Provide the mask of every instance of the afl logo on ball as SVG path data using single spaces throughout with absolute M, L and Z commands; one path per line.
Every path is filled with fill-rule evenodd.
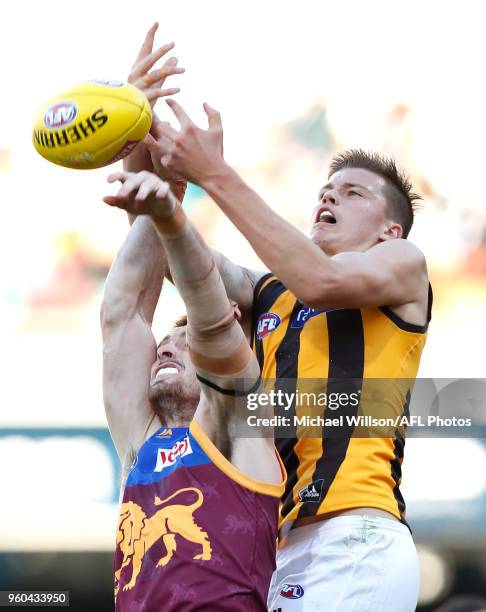
M 64 127 L 68 125 L 74 121 L 77 115 L 77 108 L 74 103 L 66 102 L 61 102 L 50 107 L 46 112 L 44 116 L 44 124 L 47 128 L 52 130 Z
M 117 80 L 105 79 L 92 79 L 91 81 L 87 81 L 97 84 L 102 85 L 109 87 L 114 87 L 116 88 L 124 86 L 125 83 L 121 81 Z
M 276 313 L 267 312 L 258 317 L 256 337 L 260 340 L 266 337 L 278 327 L 281 322 L 280 318 Z
M 297 599 L 301 598 L 304 594 L 304 590 L 302 586 L 298 584 L 283 584 L 280 594 L 283 597 L 287 599 Z

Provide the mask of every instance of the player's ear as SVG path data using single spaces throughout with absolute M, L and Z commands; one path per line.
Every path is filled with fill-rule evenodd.
M 402 238 L 403 234 L 403 229 L 401 225 L 396 223 L 391 222 L 387 225 L 386 225 L 380 237 L 382 241 L 393 239 L 397 239 Z

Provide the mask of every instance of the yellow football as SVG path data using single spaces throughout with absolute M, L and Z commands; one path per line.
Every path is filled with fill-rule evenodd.
M 151 126 L 152 116 L 150 104 L 143 93 L 132 85 L 114 80 L 93 80 L 79 85 L 50 100 L 40 108 L 35 118 L 32 136 L 34 146 L 40 155 L 52 163 L 71 168 L 82 169 L 92 169 L 102 167 L 118 161 L 128 155 L 147 134 Z

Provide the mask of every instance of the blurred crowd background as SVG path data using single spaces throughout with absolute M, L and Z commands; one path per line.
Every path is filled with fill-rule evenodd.
M 101 392 L 101 343 L 99 312 L 106 273 L 129 227 L 123 213 L 105 206 L 100 198 L 114 190 L 104 182 L 111 169 L 73 171 L 51 165 L 36 155 L 30 141 L 31 122 L 38 105 L 77 82 L 93 78 L 125 79 L 148 27 L 159 20 L 158 44 L 176 40 L 176 54 L 187 71 L 169 84 L 183 88 L 179 100 L 199 123 L 204 123 L 203 100 L 222 111 L 226 158 L 276 211 L 305 232 L 332 155 L 349 147 L 362 147 L 393 155 L 424 199 L 409 238 L 425 252 L 435 296 L 432 324 L 420 371 L 422 377 L 477 378 L 485 376 L 486 218 L 484 168 L 486 90 L 483 85 L 485 5 L 481 1 L 449 2 L 265 2 L 225 3 L 214 0 L 166 3 L 144 0 L 134 4 L 86 1 L 82 6 L 19 2 L 0 18 L 0 46 L 4 84 L 0 101 L 0 181 L 3 218 L 0 246 L 0 312 L 2 379 L 0 391 L 0 485 L 4 496 L 0 509 L 0 588 L 71 588 L 73 606 L 97 601 L 98 609 L 111 609 L 111 558 L 116 526 L 119 467 L 105 424 Z M 421 609 L 430 611 L 455 593 L 486 594 L 486 447 L 481 439 L 410 439 L 405 454 L 403 491 L 409 503 L 409 518 L 421 551 L 422 576 Z M 262 267 L 247 244 L 201 189 L 190 185 L 184 205 L 209 244 L 244 266 Z M 183 310 L 174 288 L 166 284 L 153 326 L 158 338 Z M 156 107 L 165 120 L 172 117 L 162 101 Z

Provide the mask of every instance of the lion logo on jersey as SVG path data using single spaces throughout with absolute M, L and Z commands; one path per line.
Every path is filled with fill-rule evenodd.
M 141 569 L 144 555 L 157 541 L 161 539 L 166 549 L 166 553 L 158 562 L 156 567 L 161 567 L 168 564 L 176 551 L 176 534 L 190 541 L 201 545 L 202 550 L 200 554 L 196 554 L 193 558 L 197 560 L 210 560 L 212 550 L 207 533 L 195 523 L 193 513 L 203 504 L 204 496 L 198 488 L 182 488 L 163 500 L 155 496 L 154 505 L 159 506 L 168 502 L 178 495 L 185 492 L 194 492 L 197 496 L 197 500 L 190 505 L 176 504 L 166 506 L 157 511 L 151 516 L 147 516 L 139 505 L 131 501 L 123 503 L 120 510 L 120 518 L 117 535 L 117 544 L 123 554 L 123 560 L 121 565 L 115 573 L 115 598 L 120 586 L 119 582 L 122 570 L 131 564 L 132 572 L 130 581 L 123 587 L 124 592 L 134 587 Z

